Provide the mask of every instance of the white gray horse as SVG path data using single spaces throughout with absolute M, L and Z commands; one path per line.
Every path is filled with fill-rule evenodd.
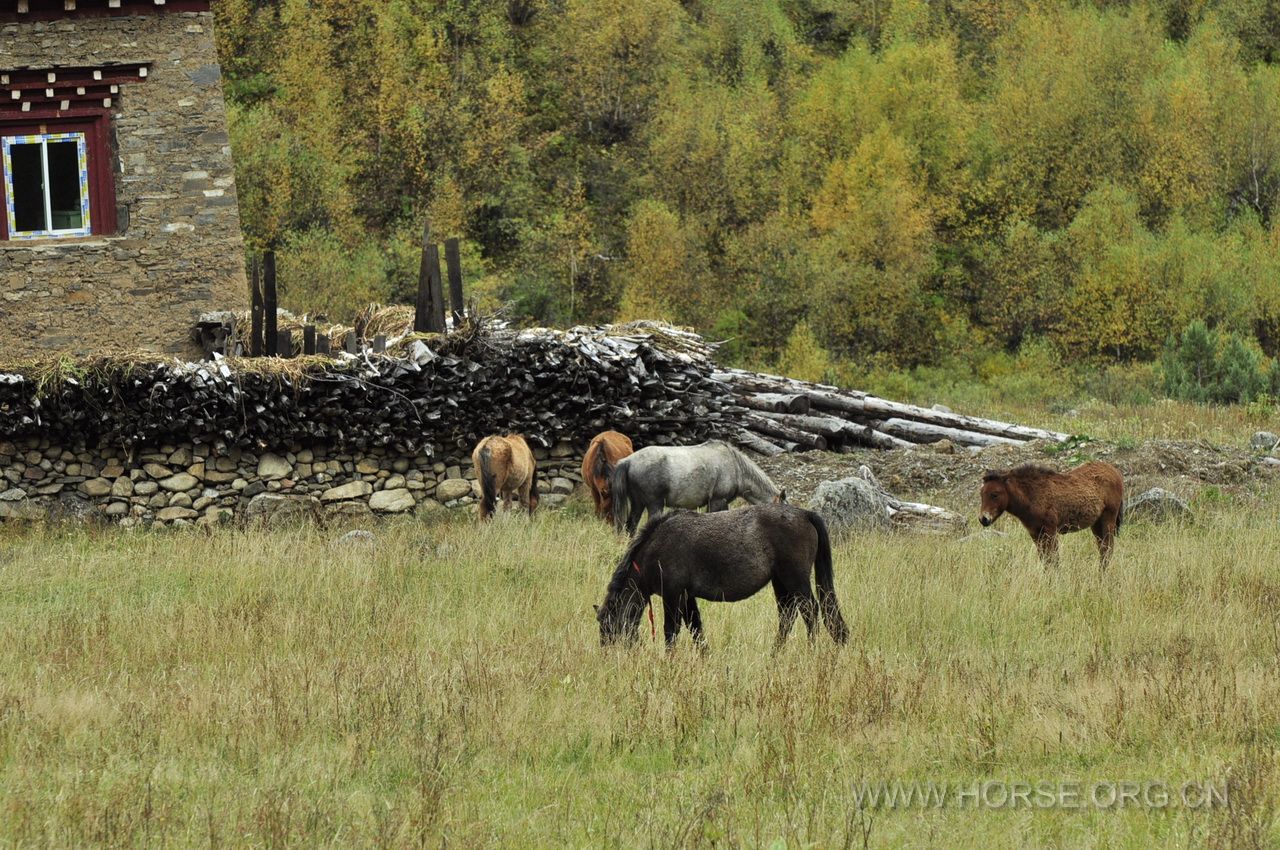
M 735 498 L 741 497 L 753 504 L 785 501 L 785 495 L 756 464 L 735 448 L 720 440 L 712 440 L 696 446 L 680 447 L 655 446 L 644 448 L 618 462 L 612 474 L 613 516 L 615 528 L 634 534 L 643 513 L 647 510 L 651 521 L 669 507 L 694 509 L 706 505 L 709 512 L 726 510 Z

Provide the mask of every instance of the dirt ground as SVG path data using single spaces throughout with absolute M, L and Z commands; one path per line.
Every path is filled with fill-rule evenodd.
M 1064 470 L 1089 460 L 1102 460 L 1115 464 L 1125 476 L 1127 496 L 1136 495 L 1152 487 L 1162 487 L 1189 501 L 1224 496 L 1245 499 L 1260 499 L 1280 478 L 1280 465 L 1267 464 L 1257 453 L 1198 442 L 1154 441 L 1128 448 L 1093 440 L 1060 444 L 1037 441 L 1019 446 L 993 447 L 974 452 L 947 443 L 908 450 L 861 449 L 848 454 L 813 452 L 779 456 L 761 461 L 761 465 L 795 504 L 805 504 L 821 481 L 851 477 L 863 463 L 868 466 L 887 490 L 899 498 L 938 505 L 966 514 L 976 510 L 977 495 L 983 472 L 1033 462 Z

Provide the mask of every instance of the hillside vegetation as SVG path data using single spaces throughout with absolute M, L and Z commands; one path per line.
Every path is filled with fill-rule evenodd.
M 1197 320 L 1270 358 L 1280 344 L 1280 54 L 1280 3 L 1270 0 L 1103 2 L 708 0 L 220 0 L 217 10 L 244 224 L 253 245 L 279 247 L 287 305 L 340 318 L 371 300 L 408 300 L 416 276 L 421 226 L 464 238 L 466 277 L 482 305 L 514 302 L 517 317 L 551 323 L 662 316 L 732 340 L 727 356 L 756 362 L 797 361 L 820 370 L 846 361 L 894 369 L 1000 352 L 1076 365 L 1157 360 L 1167 337 Z

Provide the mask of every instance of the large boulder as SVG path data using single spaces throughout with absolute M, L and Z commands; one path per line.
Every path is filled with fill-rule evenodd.
M 436 490 L 436 498 L 445 502 L 463 498 L 472 494 L 471 482 L 460 478 L 449 478 L 439 483 Z
M 374 493 L 370 499 L 369 506 L 374 511 L 390 513 L 400 513 L 413 510 L 415 503 L 414 498 L 408 489 L 386 489 Z
M 259 457 L 257 472 L 258 478 L 265 481 L 279 480 L 288 478 L 294 470 L 287 460 L 271 453 L 266 453 Z
M 1124 505 L 1123 522 L 1144 521 L 1159 523 L 1174 520 L 1185 520 L 1191 517 L 1191 509 L 1187 502 L 1169 491 L 1156 487 L 1148 490 L 1126 501 Z
M 1256 451 L 1268 452 L 1275 448 L 1280 442 L 1280 437 L 1271 432 L 1264 431 L 1260 431 L 1253 434 L 1250 440 L 1250 448 Z
M 325 490 L 320 497 L 321 501 L 327 502 L 342 501 L 361 498 L 369 496 L 373 491 L 372 485 L 365 481 L 357 480 Z
M 60 494 L 58 498 L 50 503 L 47 509 L 48 518 L 52 521 L 78 525 L 96 525 L 102 523 L 105 518 L 99 507 L 85 498 L 73 492 L 65 492 Z
M 244 514 L 246 523 L 270 528 L 321 520 L 323 516 L 319 500 L 310 496 L 296 496 L 271 493 L 262 493 L 250 499 Z
M 889 506 L 886 496 L 869 482 L 861 478 L 848 478 L 837 481 L 828 481 L 820 483 L 808 505 L 809 509 L 819 513 L 833 532 L 854 531 L 886 530 L 890 527 Z

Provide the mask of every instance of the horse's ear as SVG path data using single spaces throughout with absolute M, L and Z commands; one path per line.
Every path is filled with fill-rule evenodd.
M 594 611 L 598 616 L 600 609 L 598 605 L 593 604 L 592 606 Z
M 776 503 L 783 504 L 787 503 L 787 497 L 785 489 L 779 491 L 778 495 L 776 498 Z
M 1003 482 L 1006 476 L 1006 473 L 994 470 L 989 470 L 983 474 L 983 482 Z

